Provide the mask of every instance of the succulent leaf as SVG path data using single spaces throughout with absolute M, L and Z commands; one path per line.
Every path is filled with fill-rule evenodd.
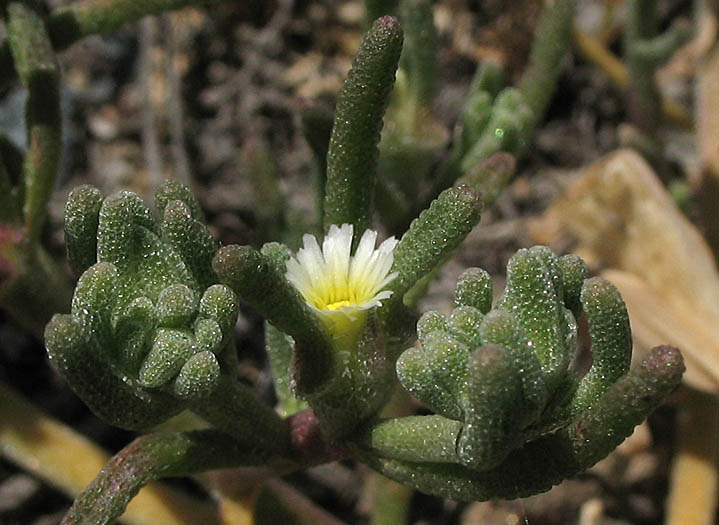
M 611 451 L 678 383 L 684 367 L 679 352 L 670 347 L 657 348 L 637 369 L 629 370 L 631 355 L 631 334 L 625 306 L 615 287 L 600 278 L 586 279 L 586 265 L 576 256 L 556 257 L 548 248 L 539 246 L 519 251 L 509 262 L 506 289 L 492 310 L 489 276 L 475 268 L 465 272 L 458 281 L 455 308 L 447 317 L 437 312 L 426 312 L 417 324 L 420 346 L 407 349 L 396 362 L 399 382 L 416 398 L 439 415 L 378 421 L 368 426 L 357 441 L 357 454 L 387 476 L 433 494 L 464 500 L 519 497 L 541 491 L 586 468 Z M 568 366 L 578 344 L 577 315 L 586 313 L 594 364 L 581 380 Z
M 72 302 L 71 314 L 48 325 L 46 332 L 48 351 L 73 388 L 99 416 L 118 426 L 139 429 L 156 424 L 182 410 L 185 402 L 208 396 L 219 383 L 222 374 L 233 375 L 234 371 L 222 367 L 220 358 L 233 343 L 233 330 L 238 314 L 237 297 L 229 287 L 219 284 L 211 265 L 217 246 L 202 222 L 199 206 L 187 187 L 175 183 L 167 183 L 158 190 L 156 208 L 163 213 L 161 225 L 138 195 L 128 192 L 120 192 L 103 200 L 98 190 L 89 186 L 81 187 L 72 194 L 67 206 L 66 228 L 70 257 L 77 271 L 89 266 L 79 279 Z M 90 376 L 98 379 L 94 386 L 81 377 L 89 362 L 96 369 Z M 62 343 L 58 342 L 59 332 L 81 332 Z

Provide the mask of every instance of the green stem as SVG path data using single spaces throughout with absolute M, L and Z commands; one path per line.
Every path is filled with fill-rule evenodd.
M 147 15 L 153 15 L 190 6 L 211 3 L 218 0 L 147 0 L 139 2 L 135 0 L 88 0 L 74 3 L 56 10 L 47 18 L 47 25 L 50 39 L 56 51 L 62 51 L 82 38 L 94 34 L 111 32 L 125 24 L 139 19 Z M 4 93 L 15 77 L 12 55 L 7 41 L 0 48 L 0 93 Z
M 396 17 L 382 17 L 375 22 L 362 41 L 356 57 L 338 99 L 327 158 L 327 176 L 324 207 L 324 228 L 327 232 L 331 225 L 353 224 L 358 235 L 371 226 L 372 202 L 375 185 L 380 134 L 402 47 L 402 32 Z M 356 243 L 361 236 L 355 235 Z
M 156 15 L 167 11 L 179 9 L 190 6 L 210 3 L 214 0 L 145 0 L 141 2 L 134 0 L 88 0 L 90 1 L 77 2 L 61 8 L 53 12 L 48 23 L 53 42 L 56 47 L 63 49 L 80 39 L 93 34 L 110 32 L 119 28 L 125 24 L 148 15 Z
M 627 10 L 624 39 L 624 43 L 630 81 L 630 88 L 628 94 L 629 111 L 632 121 L 638 125 L 643 132 L 649 136 L 654 136 L 662 121 L 661 101 L 654 77 L 657 62 L 648 59 L 640 52 L 636 52 L 636 47 L 656 36 L 657 28 L 657 0 L 628 0 L 627 5 Z
M 123 513 L 128 503 L 142 487 L 152 481 L 165 477 L 188 475 L 214 469 L 242 466 L 258 466 L 266 464 L 270 457 L 255 450 L 244 448 L 231 437 L 217 430 L 200 430 L 189 432 L 149 434 L 138 438 L 115 455 L 86 489 L 77 498 L 61 523 L 65 525 L 97 525 L 111 523 Z
M 371 492 L 372 512 L 370 519 L 370 525 L 402 525 L 410 523 L 411 499 L 414 493 L 413 489 L 373 472 L 372 476 L 369 480 L 369 488 Z
M 414 106 L 414 117 L 408 120 L 416 125 L 421 120 L 417 113 L 430 112 L 436 92 L 437 68 L 437 35 L 434 23 L 433 8 L 433 2 L 426 0 L 403 0 L 400 5 L 400 17 L 405 35 L 405 41 L 400 63 L 402 68 L 408 73 L 408 83 L 409 101 L 400 103 L 408 103 Z
M 238 442 L 273 455 L 285 457 L 289 456 L 290 439 L 287 425 L 270 406 L 266 405 L 252 392 L 250 388 L 230 378 L 224 378 L 216 389 L 207 397 L 190 403 L 192 410 L 222 431 L 227 433 L 236 438 Z
M 53 189 L 59 162 L 62 141 L 59 87 L 59 67 L 44 23 L 39 13 L 26 3 L 12 2 L 7 6 L 7 23 L 8 39 L 20 80 L 29 93 L 26 109 L 26 116 L 29 148 L 25 156 L 23 171 L 25 191 L 24 216 L 30 242 L 37 243 L 47 214 L 47 205 Z
M 575 11 L 576 0 L 558 0 L 546 5 L 542 12 L 535 35 L 528 66 L 524 72 L 518 87 L 526 102 L 533 111 L 535 124 L 542 120 L 555 90 L 557 80 L 561 71 L 561 63 L 569 48 L 570 42 L 572 23 Z
M 283 416 L 289 416 L 307 407 L 307 403 L 297 398 L 292 391 L 290 381 L 290 371 L 292 355 L 292 346 L 291 341 L 285 334 L 268 322 L 265 322 L 265 344 L 272 373 L 275 392 L 278 399 L 276 410 Z

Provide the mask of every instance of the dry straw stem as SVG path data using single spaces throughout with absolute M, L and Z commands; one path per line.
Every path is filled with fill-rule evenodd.
M 89 484 L 111 457 L 107 452 L 75 431 L 50 417 L 10 388 L 0 383 L 0 452 L 4 457 L 47 482 L 71 497 L 75 496 Z M 212 506 L 194 499 L 159 483 L 153 483 L 144 488 L 129 504 L 120 521 L 132 525 L 151 525 L 159 523 L 170 525 L 214 524 L 219 522 L 216 512 Z
M 678 429 L 676 433 L 679 450 L 672 464 L 670 483 L 671 490 L 667 505 L 666 525 L 710 525 L 715 522 L 719 489 L 719 439 L 719 397 L 691 390 L 684 392 L 685 398 L 678 415 Z
M 572 31 L 573 45 L 584 58 L 604 71 L 614 85 L 623 91 L 627 91 L 629 84 L 629 76 L 625 64 L 620 60 L 606 47 L 602 41 L 575 26 Z M 686 108 L 677 101 L 663 96 L 661 100 L 661 107 L 665 117 L 674 124 L 683 128 L 691 128 L 693 124 L 692 116 Z
M 698 65 L 696 91 L 696 105 L 695 114 L 697 129 L 697 142 L 700 166 L 708 173 L 719 179 L 719 85 L 717 81 L 719 77 L 719 45 L 714 45 L 712 49 L 703 57 Z

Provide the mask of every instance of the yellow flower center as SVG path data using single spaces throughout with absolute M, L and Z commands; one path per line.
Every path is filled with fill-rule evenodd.
M 375 248 L 377 233 L 370 230 L 364 231 L 353 256 L 351 252 L 353 233 L 353 227 L 347 223 L 339 227 L 332 224 L 321 248 L 314 236 L 308 235 L 303 236 L 303 246 L 294 257 L 288 260 L 286 276 L 304 297 L 308 304 L 317 310 L 334 338 L 354 339 L 365 322 L 366 310 L 381 305 L 381 301 L 390 297 L 392 292 L 384 288 L 398 275 L 390 272 L 393 262 L 393 250 L 398 241 L 393 238 L 385 240 L 379 247 Z
M 345 306 L 349 306 L 353 304 L 348 300 L 340 300 L 342 301 L 338 301 L 328 304 L 322 308 L 320 308 L 324 310 L 335 311 Z

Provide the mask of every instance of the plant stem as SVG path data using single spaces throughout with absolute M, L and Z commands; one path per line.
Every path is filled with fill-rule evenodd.
M 630 83 L 629 98 L 629 109 L 632 119 L 640 128 L 643 132 L 650 136 L 655 136 L 656 131 L 661 123 L 660 99 L 654 76 L 656 61 L 649 60 L 635 49 L 638 45 L 656 36 L 656 0 L 630 0 L 627 4 L 627 19 L 625 29 L 624 43 L 627 60 Z
M 37 243 L 47 214 L 47 205 L 54 187 L 60 156 L 62 139 L 59 88 L 59 67 L 44 23 L 39 13 L 26 3 L 12 2 L 7 6 L 7 23 L 8 39 L 17 72 L 23 85 L 28 91 L 29 95 L 26 107 L 26 122 L 29 147 L 23 164 L 23 177 L 25 190 L 24 217 L 29 239 L 31 245 Z
M 526 102 L 533 111 L 535 124 L 543 119 L 555 90 L 557 80 L 561 71 L 561 63 L 569 47 L 572 24 L 575 10 L 576 0 L 556 0 L 551 6 L 547 5 L 543 8 L 533 43 L 528 67 L 524 72 L 518 87 L 524 96 Z
M 290 437 L 287 425 L 270 406 L 265 404 L 246 386 L 231 378 L 224 378 L 214 392 L 207 397 L 191 404 L 193 411 L 221 430 L 235 437 L 239 442 L 277 456 L 288 457 L 290 448 Z
M 224 467 L 264 465 L 268 459 L 267 455 L 242 447 L 231 437 L 217 430 L 200 430 L 188 432 L 149 434 L 138 438 L 115 455 L 78 497 L 61 523 L 65 525 L 97 525 L 110 523 L 123 513 L 128 503 L 144 485 L 159 478 L 173 476 L 182 476 Z
M 89 0 L 74 3 L 56 10 L 47 18 L 48 33 L 53 46 L 57 51 L 61 51 L 83 38 L 93 34 L 110 32 L 129 22 L 137 20 L 147 15 L 151 15 L 195 5 L 202 5 L 218 1 L 216 0 L 146 0 L 139 2 L 135 0 Z M 12 54 L 6 41 L 0 48 L 0 94 L 6 91 L 15 77 Z
M 327 176 L 324 206 L 324 228 L 327 232 L 331 225 L 353 224 L 356 231 L 355 246 L 364 231 L 371 226 L 372 201 L 375 185 L 380 134 L 402 47 L 402 31 L 396 18 L 386 16 L 377 20 L 363 39 L 352 67 L 338 99 L 327 157 Z
M 107 452 L 69 427 L 43 413 L 38 407 L 6 385 L 0 383 L 0 452 L 3 457 L 71 497 L 77 495 L 97 474 L 111 457 Z M 122 517 L 123 522 L 129 525 L 147 525 L 153 523 L 161 523 L 165 525 L 215 524 L 217 514 L 212 506 L 159 483 L 155 483 L 143 489 L 129 505 Z

